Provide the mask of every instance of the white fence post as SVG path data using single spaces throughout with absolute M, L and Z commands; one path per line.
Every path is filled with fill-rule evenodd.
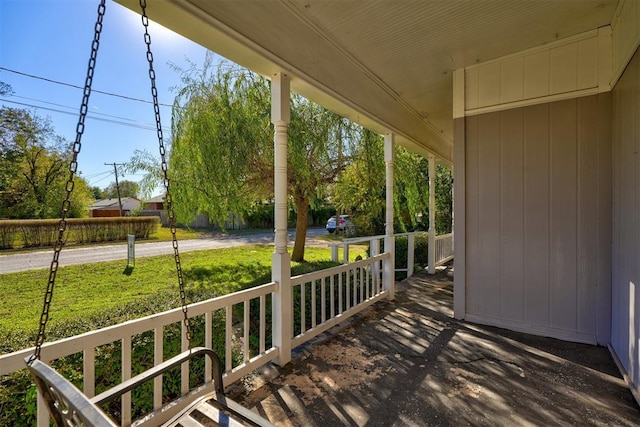
M 331 261 L 335 263 L 339 262 L 338 261 L 338 245 L 336 244 L 332 244 L 330 245 L 331 251 Z
M 343 262 L 344 264 L 348 264 L 349 262 L 349 244 L 347 243 L 343 243 Z

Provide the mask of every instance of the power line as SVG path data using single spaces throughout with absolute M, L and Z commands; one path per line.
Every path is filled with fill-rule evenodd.
M 84 90 L 84 87 L 72 84 L 51 79 L 43 77 L 30 74 L 0 66 L 0 70 L 2 70 L 24 76 L 31 78 L 37 79 L 56 84 L 70 87 L 82 90 Z M 131 97 L 124 95 L 103 91 L 92 89 L 92 92 L 98 93 L 110 96 L 116 97 L 133 101 L 151 104 L 153 103 L 152 101 L 136 98 Z M 169 104 L 160 103 L 159 105 L 169 107 L 173 106 Z
M 109 170 L 107 171 L 100 172 L 90 175 L 83 176 L 84 178 L 88 180 L 96 178 L 102 175 L 109 175 L 113 173 Z
M 78 108 L 60 104 L 46 101 L 38 99 L 27 97 L 16 95 L 11 95 L 12 98 L 18 98 L 26 100 L 55 106 L 65 108 L 76 111 Z M 135 123 L 136 121 L 132 119 L 125 117 L 117 116 L 109 114 L 98 112 L 92 111 L 91 114 L 104 116 L 127 121 Z
M 95 117 L 91 115 L 87 115 L 87 118 L 99 121 L 107 122 L 140 129 L 156 131 L 156 127 L 149 125 L 145 125 L 138 123 L 129 123 L 118 120 L 103 118 L 99 117 Z M 4 98 L 0 98 L 0 101 L 7 102 L 19 105 L 40 109 L 75 116 L 79 115 L 77 112 L 73 112 L 65 111 L 48 107 L 39 106 L 34 104 L 22 103 L 23 102 L 14 101 Z M 163 128 L 163 131 L 170 132 L 170 130 L 166 128 Z

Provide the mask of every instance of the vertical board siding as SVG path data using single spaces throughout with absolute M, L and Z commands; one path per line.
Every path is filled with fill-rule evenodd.
M 524 297 L 525 323 L 544 326 L 549 325 L 550 301 L 549 289 L 550 261 L 549 245 L 550 241 L 550 209 L 549 205 L 550 185 L 549 162 L 549 109 L 547 105 L 537 105 L 528 108 L 524 118 L 524 169 L 524 239 L 526 243 L 524 247 Z
M 606 244 L 598 245 L 598 236 L 607 236 L 606 230 L 598 230 L 610 226 L 611 214 L 598 209 L 599 190 L 611 184 L 610 167 L 602 151 L 610 150 L 610 137 L 600 130 L 599 115 L 611 108 L 606 99 L 595 96 L 586 97 L 474 116 L 466 118 L 467 262 L 467 316 L 470 320 L 572 340 L 596 343 L 597 312 L 606 313 L 606 309 L 599 308 L 598 289 L 598 273 L 610 272 Z
M 500 166 L 496 169 L 500 171 L 500 239 L 501 257 L 500 261 L 501 307 L 501 317 L 523 321 L 523 259 L 524 241 L 523 216 L 524 212 L 523 189 L 523 109 L 505 111 L 500 114 Z
M 634 54 L 640 42 L 640 2 L 636 0 L 622 0 L 618 11 L 612 23 L 612 46 L 613 70 L 614 80 L 623 73 L 627 64 Z
M 541 97 L 549 95 L 549 82 L 550 78 L 549 71 L 549 55 L 547 51 L 525 56 L 524 85 L 523 99 L 528 99 Z
M 578 239 L 577 244 L 577 274 L 580 279 L 577 283 L 577 292 L 585 297 L 578 300 L 577 315 L 578 330 L 596 330 L 596 318 L 591 307 L 596 307 L 597 291 L 597 263 L 591 261 L 598 258 L 598 231 L 597 204 L 598 198 L 594 197 L 594 190 L 597 191 L 600 174 L 593 172 L 598 170 L 598 140 L 599 136 L 598 129 L 598 97 L 578 98 L 578 122 L 577 126 L 578 134 L 578 202 L 577 211 L 578 215 L 577 228 Z
M 480 237 L 479 204 L 480 194 L 478 186 L 479 178 L 478 129 L 478 116 L 465 118 L 465 147 L 466 181 L 465 185 L 466 193 L 465 199 L 466 211 L 466 237 L 465 241 L 466 253 L 473 256 L 466 256 L 466 266 L 465 270 L 468 283 L 476 283 L 480 281 L 479 271 L 480 267 L 480 256 Z M 478 305 L 481 300 L 481 289 L 477 287 L 472 287 L 465 284 L 465 312 L 479 313 L 481 309 Z
M 569 40 L 561 40 L 543 47 L 465 68 L 465 110 L 470 111 L 480 108 L 555 95 L 564 94 L 587 89 L 597 89 L 599 85 L 599 40 L 597 31 L 591 31 Z
M 640 182 L 640 163 L 638 159 L 640 147 L 640 54 L 637 51 L 613 91 L 613 106 L 614 184 L 614 198 L 613 202 L 614 220 L 613 238 L 612 329 L 611 344 L 621 362 L 636 390 L 640 388 L 640 301 Z
M 550 93 L 555 94 L 573 91 L 577 89 L 578 74 L 577 70 L 578 54 L 577 43 L 571 43 L 550 50 L 549 54 L 550 66 Z
M 577 214 L 577 176 L 576 99 L 550 104 L 551 192 L 551 279 L 550 283 L 551 299 L 551 324 L 562 329 L 575 330 L 576 326 L 576 280 L 577 232 L 576 228 Z
M 500 169 L 499 165 L 500 153 L 500 113 L 492 113 L 485 116 L 478 124 L 478 161 L 479 165 L 478 178 L 478 184 L 479 198 L 478 202 L 479 240 L 479 260 L 478 264 L 479 278 L 485 285 L 482 291 L 485 295 L 478 300 L 482 312 L 500 313 L 501 299 L 500 269 L 496 267 L 501 265 L 500 233 L 501 229 L 500 192 Z
M 596 228 L 598 232 L 597 244 L 599 261 L 596 266 L 597 270 L 597 293 L 598 307 L 596 324 L 597 332 L 597 342 L 601 345 L 607 345 L 611 343 L 612 285 L 612 256 L 610 256 L 612 248 L 612 228 L 611 223 L 613 219 L 612 214 L 613 209 L 612 202 L 613 187 L 612 183 L 613 165 L 613 151 L 610 144 L 598 144 L 598 159 L 599 165 L 598 169 L 597 192 L 598 196 L 597 201 L 597 223 Z M 605 141 L 612 138 L 612 93 L 599 94 L 599 112 L 598 117 L 600 140 Z
M 457 220 L 453 223 L 454 231 L 454 260 L 456 267 L 456 273 L 454 277 L 454 317 L 457 319 L 463 319 L 465 315 L 466 299 L 466 287 L 467 267 L 466 254 L 467 248 L 466 243 L 467 229 L 467 223 L 469 219 L 465 194 L 467 193 L 466 188 L 466 178 L 467 174 L 466 159 L 466 141 L 465 118 L 456 118 L 454 121 L 454 164 L 457 166 L 454 170 L 454 215 Z

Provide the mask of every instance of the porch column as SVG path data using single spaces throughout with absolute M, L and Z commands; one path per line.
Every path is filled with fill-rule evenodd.
M 390 257 L 384 265 L 383 285 L 385 290 L 389 291 L 389 299 L 394 300 L 395 280 L 395 247 L 393 217 L 393 202 L 394 198 L 393 194 L 394 184 L 394 137 L 391 133 L 384 136 L 384 149 L 386 173 L 386 198 L 385 221 L 385 252 L 390 252 Z
M 436 235 L 435 224 L 435 176 L 436 172 L 435 161 L 435 156 L 429 154 L 428 159 L 429 189 L 429 214 L 428 247 L 428 274 L 435 274 L 436 253 L 435 240 Z
M 292 298 L 290 260 L 290 256 L 287 250 L 287 127 L 290 120 L 290 83 L 287 75 L 279 73 L 271 78 L 271 120 L 274 126 L 274 184 L 275 206 L 274 216 L 275 222 L 275 251 L 272 256 L 272 280 L 278 284 L 277 291 L 273 294 L 272 305 L 273 329 L 273 345 L 279 348 L 279 356 L 275 361 L 278 365 L 283 366 L 291 360 L 292 321 Z

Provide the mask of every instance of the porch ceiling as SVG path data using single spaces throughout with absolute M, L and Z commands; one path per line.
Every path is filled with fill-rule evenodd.
M 446 162 L 452 162 L 452 70 L 519 51 L 610 24 L 619 0 L 485 0 L 479 1 L 399 0 L 158 0 L 150 3 L 147 10 L 151 19 L 246 67 L 266 76 L 284 70 L 291 75 L 293 90 L 381 133 L 395 132 L 401 144 L 422 154 L 433 153 Z M 137 11 L 137 0 L 115 0 Z

